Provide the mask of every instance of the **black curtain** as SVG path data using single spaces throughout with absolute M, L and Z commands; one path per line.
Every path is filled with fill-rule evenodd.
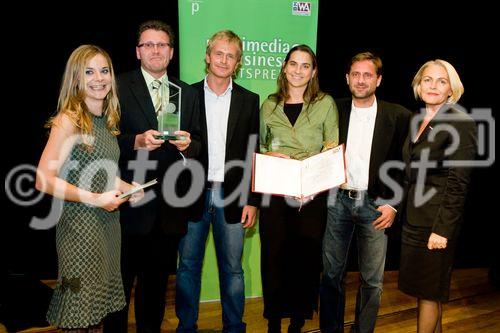
M 456 66 L 465 86 L 465 93 L 460 103 L 467 108 L 496 108 L 497 72 L 497 60 L 492 48 L 495 43 L 493 10 L 489 8 L 455 8 L 453 4 L 425 8 L 425 3 L 419 4 L 420 8 L 394 8 L 399 15 L 374 3 L 367 5 L 357 3 L 347 6 L 326 0 L 320 0 L 317 53 L 319 64 L 319 76 L 322 89 L 336 98 L 348 96 L 349 92 L 345 80 L 346 66 L 351 56 L 359 52 L 369 50 L 381 56 L 384 63 L 383 85 L 377 90 L 378 98 L 398 103 L 415 110 L 417 106 L 412 95 L 411 81 L 418 68 L 428 60 L 441 57 Z M 140 22 L 154 18 L 163 19 L 178 32 L 177 1 L 162 1 L 146 6 L 139 3 L 118 8 L 104 3 L 83 5 L 78 8 L 67 8 L 43 3 L 5 13 L 19 21 L 4 28 L 5 33 L 3 63 L 8 72 L 3 78 L 6 91 L 3 110 L 3 163 L 4 175 L 20 164 L 36 166 L 47 138 L 47 131 L 43 127 L 45 121 L 55 111 L 60 82 L 66 60 L 73 49 L 81 44 L 92 43 L 102 46 L 111 54 L 117 74 L 138 67 L 135 55 L 136 30 Z M 55 230 L 33 231 L 29 226 L 32 216 L 45 216 L 51 207 L 49 197 L 36 206 L 22 207 L 5 198 L 0 237 L 3 274 L 23 274 L 39 278 L 56 278 Z M 494 212 L 494 186 L 497 176 L 495 167 L 475 170 L 466 211 L 460 244 L 457 255 L 457 267 L 488 266 L 498 252 L 496 236 L 497 224 Z M 398 244 L 391 244 L 387 268 L 397 270 Z M 173 62 L 169 67 L 169 75 L 178 76 L 179 52 L 176 48 Z M 29 189 L 29 182 L 24 182 L 25 191 Z M 353 261 L 349 268 L 357 269 Z

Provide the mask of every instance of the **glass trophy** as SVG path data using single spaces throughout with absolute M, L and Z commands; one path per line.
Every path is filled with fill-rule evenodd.
M 157 139 L 168 140 L 182 140 L 184 137 L 175 135 L 174 132 L 180 130 L 181 110 L 181 87 L 171 82 L 168 82 L 168 100 L 163 98 L 162 97 L 161 108 L 157 115 L 158 125 L 158 131 L 162 134 L 155 136 Z M 165 92 L 166 89 L 162 91 Z

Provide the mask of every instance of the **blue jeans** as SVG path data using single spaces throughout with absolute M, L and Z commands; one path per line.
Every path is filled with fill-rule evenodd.
M 383 282 L 383 277 L 387 245 L 387 237 L 383 230 L 375 230 L 372 223 L 381 213 L 376 210 L 376 206 L 371 198 L 366 194 L 358 199 L 350 198 L 346 191 L 339 190 L 334 204 L 328 207 L 328 214 L 326 230 L 323 242 L 323 266 L 324 270 L 320 290 L 320 327 L 322 332 L 343 332 L 345 303 L 345 286 L 346 266 L 349 248 L 354 232 L 356 233 L 358 249 L 358 260 L 360 275 L 360 284 L 357 295 L 353 332 L 373 332 L 380 304 Z
M 244 242 L 244 230 L 239 220 L 233 224 L 227 223 L 224 216 L 224 208 L 222 207 L 223 189 L 219 187 L 206 190 L 205 206 L 202 220 L 197 222 L 189 222 L 187 234 L 181 240 L 179 246 L 179 265 L 176 278 L 176 314 L 179 320 L 177 332 L 196 332 L 198 315 L 201 284 L 201 275 L 206 243 L 211 223 L 213 230 L 213 234 L 218 264 L 222 309 L 223 332 L 245 332 L 246 324 L 242 321 L 245 301 L 244 290 L 244 275 L 241 262 Z

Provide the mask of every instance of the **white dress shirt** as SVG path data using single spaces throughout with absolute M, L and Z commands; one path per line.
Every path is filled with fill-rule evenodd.
M 220 95 L 218 95 L 211 90 L 205 77 L 204 87 L 205 107 L 207 125 L 208 147 L 208 181 L 213 181 L 224 182 L 224 176 L 225 154 L 226 146 L 227 130 L 229 113 L 232 91 L 232 79 L 226 90 Z
M 375 122 L 377 111 L 377 100 L 375 99 L 372 105 L 367 108 L 361 108 L 357 107 L 352 102 L 349 124 L 348 135 L 346 149 L 347 185 L 342 187 L 349 189 L 364 190 L 368 190 L 369 166 Z

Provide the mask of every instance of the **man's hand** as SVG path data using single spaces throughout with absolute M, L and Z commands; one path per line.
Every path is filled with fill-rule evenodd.
M 169 140 L 168 142 L 174 145 L 178 150 L 182 152 L 188 148 L 191 142 L 190 135 L 190 133 L 185 131 L 178 131 L 174 132 L 174 134 L 181 137 L 181 139 L 177 140 Z
M 257 207 L 246 205 L 243 209 L 241 218 L 241 222 L 243 226 L 243 228 L 250 228 L 254 225 L 256 217 L 257 209 Z
M 164 140 L 154 138 L 155 135 L 161 135 L 161 133 L 156 130 L 151 129 L 141 134 L 136 135 L 135 139 L 134 148 L 135 150 L 140 149 L 145 149 L 149 151 L 151 151 L 156 149 L 160 147 L 164 142 Z
M 377 208 L 377 210 L 382 213 L 381 214 L 372 224 L 374 226 L 375 230 L 382 230 L 391 227 L 394 221 L 395 215 L 396 217 L 396 212 L 391 206 L 387 205 L 382 205 Z

